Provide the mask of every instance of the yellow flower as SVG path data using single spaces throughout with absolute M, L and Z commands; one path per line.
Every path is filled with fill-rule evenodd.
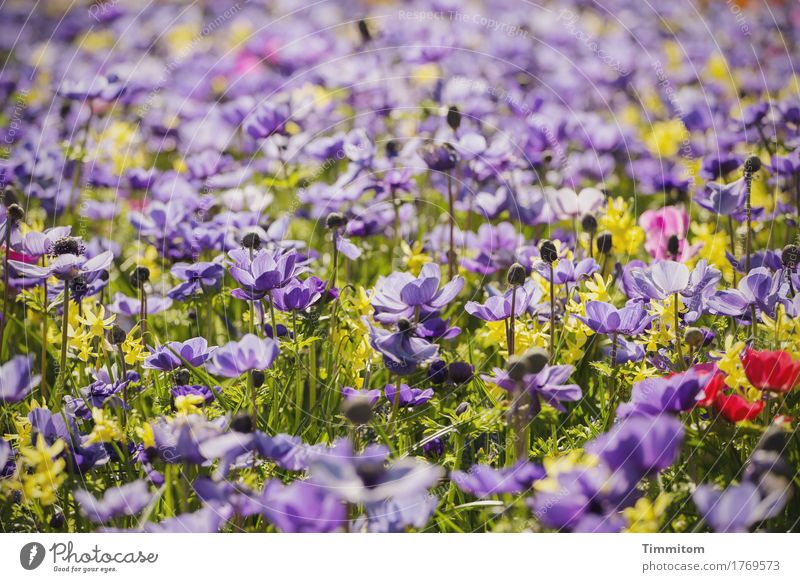
M 733 269 L 726 257 L 726 251 L 729 251 L 730 245 L 728 232 L 720 231 L 716 231 L 712 225 L 707 223 L 700 223 L 692 222 L 690 229 L 696 242 L 702 243 L 697 255 L 689 263 L 690 268 L 698 259 L 706 259 L 709 265 L 721 270 L 726 281 L 732 281 L 733 275 Z
M 124 436 L 116 421 L 112 418 L 107 417 L 103 409 L 92 408 L 92 417 L 94 422 L 94 426 L 91 433 L 87 436 L 87 442 L 92 443 L 105 443 L 122 440 Z
M 20 460 L 19 475 L 21 476 L 23 496 L 27 502 L 38 501 L 43 505 L 51 505 L 57 501 L 57 491 L 65 480 L 64 470 L 66 463 L 63 458 L 54 458 L 64 450 L 65 444 L 61 439 L 56 440 L 52 445 L 48 446 L 43 436 L 38 434 L 35 447 L 20 447 Z
M 175 407 L 178 413 L 183 415 L 196 414 L 200 412 L 200 406 L 206 401 L 200 394 L 188 394 L 186 395 L 182 395 L 175 398 Z
M 91 337 L 96 337 L 103 338 L 105 331 L 111 329 L 116 318 L 116 314 L 112 314 L 109 318 L 105 318 L 105 309 L 103 305 L 100 305 L 99 310 L 96 314 L 89 309 L 84 310 L 84 316 L 77 318 L 79 322 L 89 327 L 88 333 L 89 333 Z
M 631 533 L 657 533 L 660 529 L 663 516 L 671 501 L 671 495 L 664 493 L 660 493 L 655 500 L 652 501 L 646 497 L 640 498 L 633 507 L 626 508 L 622 512 L 628 523 L 628 527 L 624 530 Z
M 142 440 L 144 448 L 150 448 L 155 447 L 155 442 L 152 427 L 149 423 L 143 423 L 142 426 L 136 428 L 136 433 Z
M 741 341 L 735 343 L 733 336 L 727 336 L 725 340 L 725 347 L 723 353 L 713 353 L 712 355 L 720 358 L 717 363 L 718 368 L 723 372 L 727 374 L 725 381 L 728 386 L 735 389 L 740 388 L 749 388 L 750 384 L 746 376 L 740 355 L 745 350 L 745 343 Z
M 679 153 L 682 146 L 688 138 L 689 134 L 683 122 L 679 119 L 672 119 L 664 121 L 654 123 L 645 137 L 645 143 L 653 155 L 665 157 L 672 157 Z
M 432 258 L 428 255 L 423 253 L 423 244 L 419 241 L 415 241 L 411 247 L 405 241 L 401 241 L 401 248 L 404 254 L 403 261 L 407 268 L 414 276 L 418 276 L 423 265 L 432 261 Z
M 593 278 L 587 280 L 586 285 L 587 291 L 580 294 L 583 304 L 585 305 L 586 300 L 596 301 L 611 302 L 611 298 L 608 289 L 613 279 L 610 275 L 606 281 L 599 273 L 595 273 Z
M 608 230 L 612 235 L 613 253 L 625 255 L 634 255 L 639 253 L 644 242 L 644 231 L 636 223 L 635 213 L 630 210 L 629 206 L 623 198 L 619 197 L 609 200 L 607 211 L 599 220 L 600 230 Z
M 135 335 L 135 328 L 127 336 L 122 345 L 122 349 L 124 356 L 124 360 L 126 364 L 132 366 L 145 359 L 144 347 L 140 338 Z

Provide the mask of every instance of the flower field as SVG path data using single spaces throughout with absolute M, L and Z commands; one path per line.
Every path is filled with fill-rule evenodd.
M 340 1 L 52 2 L 1 5 L 0 132 L 0 261 L 0 532 L 786 532 L 799 530 L 800 399 L 800 6 L 790 1 L 687 2 L 486 0 Z

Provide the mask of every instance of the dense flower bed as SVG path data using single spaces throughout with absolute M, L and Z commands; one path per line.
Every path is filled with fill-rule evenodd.
M 800 410 L 800 247 L 800 80 L 796 74 L 800 11 L 795 3 L 554 2 L 539 6 L 521 0 L 303 3 L 265 2 L 140 3 L 110 0 L 83 6 L 54 1 L 30 14 L 27 2 L 2 6 L 2 135 L 2 317 L 0 325 L 0 522 L 1 531 L 443 531 L 791 531 L 799 527 L 797 415 Z

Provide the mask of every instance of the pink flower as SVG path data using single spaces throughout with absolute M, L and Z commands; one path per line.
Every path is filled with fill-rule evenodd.
M 641 214 L 639 224 L 645 232 L 646 236 L 645 248 L 654 259 L 684 261 L 695 255 L 700 245 L 689 245 L 685 239 L 689 224 L 689 215 L 683 207 L 667 206 L 659 210 L 648 210 Z

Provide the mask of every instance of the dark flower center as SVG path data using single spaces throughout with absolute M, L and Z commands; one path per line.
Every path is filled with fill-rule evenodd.
M 77 255 L 81 255 L 85 252 L 85 248 L 81 240 L 75 237 L 63 237 L 53 242 L 50 248 L 50 255 L 55 258 L 56 257 L 67 254 Z

